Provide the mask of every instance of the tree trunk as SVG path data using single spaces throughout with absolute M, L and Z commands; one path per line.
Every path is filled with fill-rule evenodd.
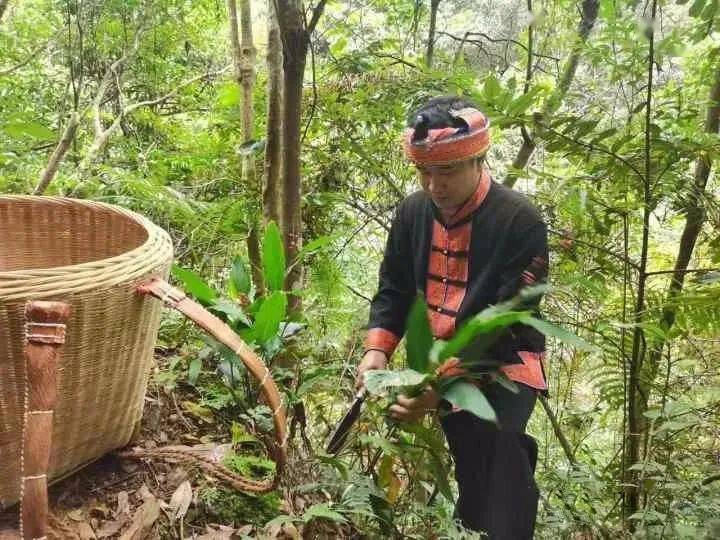
M 685 277 L 696 243 L 706 218 L 704 203 L 705 191 L 711 170 L 712 160 L 709 155 L 701 155 L 696 160 L 693 183 L 690 188 L 691 192 L 685 206 L 686 221 L 682 233 L 671 280 L 666 294 L 665 305 L 659 324 L 666 333 L 673 326 L 676 316 L 675 301 L 682 291 Z M 646 366 L 640 366 L 641 371 L 637 379 L 638 390 L 635 397 L 635 431 L 643 435 L 643 440 L 635 442 L 631 449 L 634 454 L 629 457 L 637 462 L 647 451 L 648 422 L 643 413 L 648 411 L 650 392 L 657 375 L 667 340 L 663 338 L 651 348 Z M 709 101 L 705 121 L 705 133 L 717 134 L 720 129 L 720 64 L 716 68 L 713 84 L 710 90 Z M 631 510 L 635 509 L 640 505 L 636 504 Z
M 302 245 L 301 200 L 301 164 L 300 160 L 301 144 L 300 138 L 302 94 L 307 45 L 303 29 L 297 33 L 284 35 L 288 44 L 284 50 L 283 103 L 283 192 L 281 220 L 287 261 L 294 261 Z M 301 285 L 302 275 L 302 266 L 296 263 L 288 274 L 285 287 L 290 290 Z M 301 308 L 299 296 L 291 296 L 291 308 L 297 310 Z
M 6 10 L 8 3 L 9 0 L 0 0 L 0 22 Z
M 425 60 L 426 67 L 432 67 L 434 56 L 434 48 L 436 28 L 436 21 L 438 8 L 441 0 L 431 0 L 430 15 L 430 22 L 427 46 Z
M 253 43 L 252 22 L 250 0 L 240 0 L 240 37 L 238 33 L 238 21 L 236 0 L 227 0 L 230 28 L 230 40 L 233 56 L 234 74 L 242 93 L 241 126 L 242 145 L 248 144 L 253 138 L 254 117 L 253 102 L 253 94 L 255 78 L 255 67 L 256 50 Z M 252 212 L 248 218 L 248 226 L 247 249 L 254 283 L 259 294 L 264 294 L 264 288 L 259 244 L 257 212 Z M 254 154 L 250 152 L 241 157 L 241 171 L 242 183 L 255 201 L 260 199 L 260 190 L 256 180 Z
M 267 70 L 268 74 L 267 91 L 267 125 L 264 168 L 263 205 L 264 223 L 274 221 L 279 224 L 279 194 L 280 174 L 282 162 L 281 143 L 282 121 L 282 42 L 273 0 L 268 0 L 268 29 Z
M 562 103 L 573 80 L 580 60 L 581 50 L 597 20 L 599 8 L 599 0 L 583 0 L 582 7 L 582 15 L 578 27 L 578 37 L 572 53 L 571 53 L 564 66 L 562 75 L 557 87 L 545 103 L 542 110 L 542 117 L 546 118 L 558 110 Z M 518 172 L 526 167 L 536 147 L 534 140 L 524 133 L 523 142 L 504 181 L 504 185 L 513 188 L 518 178 Z
M 628 519 L 640 510 L 640 504 L 642 488 L 640 484 L 641 478 L 639 471 L 631 470 L 632 466 L 640 461 L 641 456 L 640 451 L 643 434 L 647 426 L 643 413 L 642 403 L 647 400 L 648 396 L 643 396 L 643 390 L 641 386 L 641 374 L 646 356 L 646 341 L 642 326 L 645 316 L 645 305 L 647 288 L 650 228 L 652 208 L 652 139 L 651 134 L 653 83 L 653 71 L 655 63 L 655 43 L 654 26 L 657 10 L 657 0 L 652 0 L 651 17 L 647 36 L 649 41 L 645 110 L 644 141 L 643 214 L 643 225 L 637 294 L 635 303 L 632 353 L 630 359 L 628 378 L 626 451 L 623 457 L 623 479 L 625 487 L 623 506 L 623 516 L 631 531 L 634 531 L 635 521 Z
M 63 160 L 75 136 L 79 123 L 79 117 L 77 112 L 73 111 L 59 142 L 52 154 L 45 169 L 41 172 L 38 184 L 32 193 L 35 195 L 42 195 L 55 176 L 59 167 Z

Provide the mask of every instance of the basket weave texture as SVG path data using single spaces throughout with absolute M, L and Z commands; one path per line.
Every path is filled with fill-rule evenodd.
M 136 286 L 151 277 L 167 278 L 173 257 L 172 243 L 167 233 L 145 218 L 130 211 L 102 203 L 50 197 L 0 196 L 0 509 L 19 500 L 25 369 L 23 350 L 25 337 L 24 308 L 28 300 L 58 300 L 71 304 L 71 313 L 58 374 L 58 398 L 56 406 L 49 471 L 50 480 L 66 474 L 112 450 L 127 445 L 140 421 L 162 306 L 160 302 L 136 293 Z

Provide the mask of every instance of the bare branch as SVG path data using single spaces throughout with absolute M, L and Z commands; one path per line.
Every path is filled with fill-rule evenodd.
M 0 70 L 0 77 L 8 75 L 23 67 L 29 63 L 36 58 L 39 53 L 49 47 L 53 43 L 60 33 L 62 31 L 58 31 L 46 42 L 32 50 L 27 56 L 26 58 L 16 65 L 11 67 L 4 70 Z
M 33 192 L 34 195 L 42 195 L 55 176 L 59 167 L 67 152 L 71 144 L 77 130 L 79 123 L 79 118 L 77 112 L 73 111 L 69 119 L 62 136 L 51 156 L 45 168 L 41 173 L 39 178 L 39 182 Z
M 125 107 L 108 128 L 103 129 L 99 122 L 99 104 L 96 96 L 95 104 L 97 104 L 95 111 L 96 115 L 95 130 L 96 136 L 90 148 L 85 156 L 79 166 L 81 170 L 86 169 L 105 145 L 110 137 L 120 126 L 123 118 L 140 108 L 158 105 L 164 102 L 178 94 L 180 90 L 198 81 L 215 77 L 224 73 L 232 68 L 232 64 L 217 71 L 202 74 L 186 80 L 164 95 L 154 99 L 138 102 Z
M 325 7 L 327 0 L 319 0 L 318 4 L 313 8 L 313 13 L 310 21 L 307 25 L 307 33 L 311 35 L 317 25 Z

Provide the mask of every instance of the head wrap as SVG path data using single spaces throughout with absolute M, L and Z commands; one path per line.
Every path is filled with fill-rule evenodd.
M 409 160 L 418 165 L 442 165 L 466 160 L 485 154 L 490 144 L 489 130 L 490 122 L 481 112 L 474 108 L 465 108 L 449 112 L 458 122 L 459 127 L 448 127 L 436 129 L 427 129 L 427 120 L 423 114 L 418 115 L 415 123 L 415 127 L 406 129 L 403 136 L 403 145 L 405 153 Z

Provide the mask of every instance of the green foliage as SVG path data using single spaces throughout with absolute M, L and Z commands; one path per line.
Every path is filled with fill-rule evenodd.
M 225 523 L 239 526 L 247 524 L 262 526 L 279 513 L 281 501 L 277 494 L 273 493 L 258 496 L 254 496 L 230 489 L 212 487 L 201 489 L 199 493 L 199 499 L 204 507 L 215 519 Z
M 263 242 L 262 258 L 264 278 L 268 288 L 272 291 L 279 291 L 283 289 L 283 284 L 286 267 L 284 251 L 281 236 L 277 226 L 273 221 L 267 226 Z
M 469 412 L 484 420 L 496 422 L 497 418 L 494 410 L 481 390 L 476 386 L 468 382 L 462 381 L 455 381 L 447 387 L 443 393 L 443 398 L 447 400 L 453 405 Z
M 540 406 L 528 427 L 542 447 L 536 475 L 543 495 L 536 538 L 586 536 L 623 537 L 621 486 L 634 332 L 640 331 L 640 382 L 647 400 L 647 463 L 628 464 L 644 475 L 643 509 L 632 520 L 647 538 L 713 538 L 720 482 L 701 483 L 716 472 L 714 428 L 720 384 L 715 363 L 720 325 L 720 296 L 714 271 L 685 273 L 682 292 L 670 295 L 671 273 L 648 275 L 639 325 L 635 320 L 645 212 L 649 212 L 647 272 L 666 272 L 674 267 L 687 216 L 704 215 L 688 268 L 716 268 L 720 259 L 718 194 L 713 175 L 699 195 L 695 175 L 701 161 L 716 170 L 720 139 L 704 130 L 710 90 L 718 70 L 718 1 L 698 0 L 658 3 L 653 64 L 648 60 L 649 3 L 599 1 L 599 20 L 584 42 L 578 39 L 578 6 L 566 0 L 534 6 L 531 78 L 526 84 L 528 25 L 513 5 L 444 0 L 441 4 L 433 70 L 424 68 L 428 5 L 404 0 L 329 1 L 313 40 L 313 55 L 303 96 L 303 247 L 296 261 L 285 261 L 280 233 L 273 223 L 265 230 L 260 265 L 268 293 L 261 296 L 252 281 L 245 239 L 261 221 L 259 185 L 243 184 L 239 156 L 254 157 L 259 180 L 266 128 L 265 62 L 257 61 L 252 142 L 240 144 L 241 90 L 230 72 L 179 88 L 168 100 L 121 115 L 123 106 L 155 100 L 192 78 L 230 64 L 225 6 L 209 1 L 66 3 L 31 0 L 10 3 L 0 25 L 0 192 L 27 193 L 34 188 L 73 109 L 83 114 L 77 134 L 47 192 L 114 203 L 140 212 L 170 232 L 176 248 L 175 282 L 240 334 L 269 363 L 288 361 L 292 369 L 272 369 L 282 379 L 289 406 L 304 405 L 310 446 L 317 449 L 352 391 L 346 376 L 356 359 L 369 298 L 377 285 L 377 268 L 392 210 L 418 183 L 398 144 L 407 110 L 440 93 L 472 96 L 492 120 L 489 168 L 498 183 L 511 171 L 520 175 L 515 187 L 529 197 L 549 224 L 553 294 L 544 304 L 545 320 L 531 318 L 526 305 L 498 306 L 468 322 L 449 342 L 432 342 L 421 305 L 414 307 L 402 356 L 417 373 L 377 374 L 370 384 L 382 392 L 414 389 L 445 359 L 469 349 L 483 351 L 507 325 L 529 324 L 551 337 L 545 367 L 551 385 L 549 404 L 576 455 L 577 467 L 570 467 Z M 345 455 L 294 472 L 305 480 L 309 501 L 297 524 L 337 528 L 371 538 L 471 537 L 452 520 L 454 490 L 438 426 L 404 426 L 389 439 L 384 428 L 385 402 L 370 403 L 361 434 Z M 192 393 L 198 410 L 242 447 L 273 424 L 244 367 L 225 346 L 201 338 L 173 313 L 163 314 L 159 366 L 152 378 L 164 392 Z M 200 494 L 219 521 L 263 524 L 281 513 L 277 499 L 254 498 L 213 488 Z M 127 53 L 126 61 L 114 71 L 98 112 L 102 127 L 120 124 L 88 168 L 79 167 L 96 140 L 91 106 L 108 67 Z M 303 318 L 288 323 L 283 281 L 289 267 L 304 264 Z M 381 488 L 366 470 L 368 450 L 384 452 Z M 453 379 L 447 387 L 487 415 L 476 393 Z M 526 166 L 512 168 L 523 140 L 536 149 Z M 264 24 L 254 9 L 256 45 Z M 436 485 L 443 496 L 428 504 Z M 498 384 L 515 385 L 495 374 Z
M 433 343 L 433 336 L 431 331 L 427 314 L 427 306 L 422 296 L 418 296 L 411 309 L 408 317 L 406 346 L 407 352 L 407 362 L 409 367 L 414 370 L 421 373 L 426 373 L 430 359 L 430 353 Z

